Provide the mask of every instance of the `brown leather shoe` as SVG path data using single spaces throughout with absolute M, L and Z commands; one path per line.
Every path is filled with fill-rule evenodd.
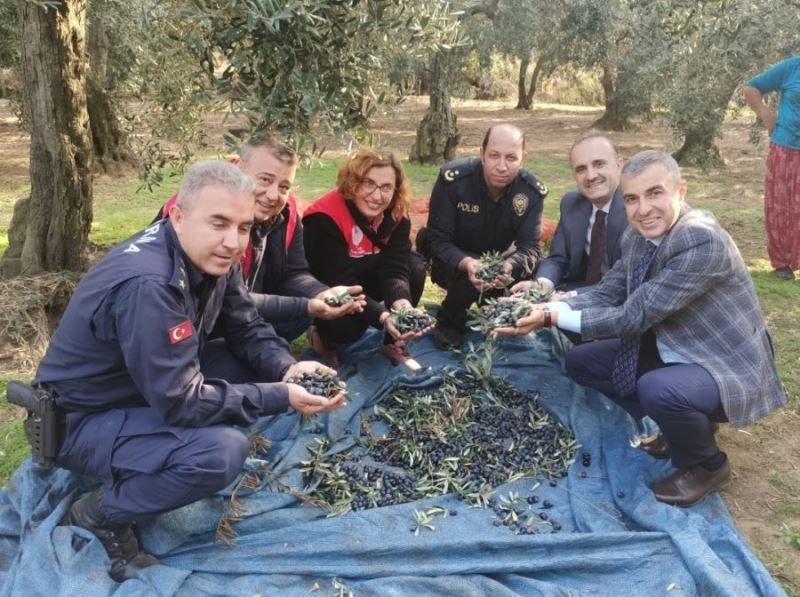
M 639 443 L 638 448 L 656 459 L 665 459 L 670 457 L 670 450 L 669 445 L 661 432 L 659 434 L 643 438 Z
M 731 475 L 730 461 L 726 458 L 724 463 L 717 471 L 709 471 L 700 465 L 680 470 L 664 479 L 652 487 L 656 499 L 665 503 L 682 507 L 694 505 L 713 491 L 720 489 L 730 481 Z

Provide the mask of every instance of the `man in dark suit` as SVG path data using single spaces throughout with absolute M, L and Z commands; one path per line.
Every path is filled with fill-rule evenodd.
M 497 330 L 503 334 L 523 333 L 551 325 L 599 340 L 575 347 L 566 355 L 566 372 L 579 384 L 599 390 L 637 419 L 647 415 L 660 426 L 662 455 L 668 452 L 677 471 L 651 487 L 658 500 L 678 506 L 690 506 L 731 480 L 731 468 L 725 453 L 716 445 L 713 422 L 727 421 L 739 428 L 747 425 L 786 403 L 786 395 L 778 376 L 770 340 L 749 273 L 733 240 L 709 213 L 692 210 L 684 202 L 686 187 L 674 158 L 660 151 L 644 151 L 631 158 L 622 169 L 621 186 L 630 228 L 622 235 L 622 257 L 594 288 L 566 301 L 540 305 L 532 315 L 519 321 L 516 327 Z
M 566 193 L 561 200 L 559 221 L 551 246 L 549 256 L 541 263 L 537 272 L 537 280 L 543 288 L 567 291 L 596 284 L 621 256 L 620 241 L 623 232 L 628 226 L 619 185 L 622 162 L 612 141 L 599 131 L 593 129 L 584 133 L 577 138 L 570 151 L 570 166 L 577 190 Z

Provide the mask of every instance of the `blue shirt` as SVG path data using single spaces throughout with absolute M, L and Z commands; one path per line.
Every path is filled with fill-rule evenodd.
M 268 381 L 278 380 L 282 371 L 294 362 L 286 343 L 259 317 L 243 283 L 239 263 L 224 277 L 204 276 L 185 256 L 169 221 L 161 221 L 119 245 L 85 275 L 77 287 L 36 374 L 35 382 L 47 384 L 55 391 L 58 404 L 69 411 L 96 412 L 150 405 L 169 425 L 195 427 L 222 423 L 248 425 L 261 415 L 281 413 L 288 407 L 288 387 L 281 383 L 231 384 L 224 380 L 203 378 L 198 357 L 205 341 L 214 326 L 225 338 L 229 349 Z
M 746 86 L 755 88 L 763 94 L 779 91 L 781 95 L 775 128 L 772 133 L 772 141 L 777 144 L 794 149 L 800 149 L 800 55 L 781 62 L 747 82 Z

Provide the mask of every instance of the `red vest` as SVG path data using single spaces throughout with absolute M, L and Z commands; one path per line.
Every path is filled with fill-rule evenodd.
M 297 206 L 295 197 L 290 195 L 287 204 L 289 209 L 285 242 L 285 248 L 288 253 L 297 224 Z M 240 259 L 242 266 L 244 279 L 247 280 L 253 260 L 253 250 L 252 239 L 250 239 L 245 250 Z M 174 206 L 177 200 L 177 192 L 167 202 L 162 209 L 162 220 L 168 217 L 170 209 Z
M 381 249 L 373 243 L 363 232 L 351 214 L 346 204 L 346 200 L 338 191 L 333 190 L 321 197 L 304 211 L 304 217 L 316 213 L 324 213 L 332 219 L 340 230 L 348 245 L 349 257 L 357 258 L 380 253 Z M 386 237 L 379 240 L 387 242 L 394 228 L 393 226 Z

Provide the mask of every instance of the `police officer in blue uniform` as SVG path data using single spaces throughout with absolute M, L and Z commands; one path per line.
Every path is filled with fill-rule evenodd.
M 437 346 L 443 349 L 460 347 L 463 341 L 467 311 L 482 293 L 498 291 L 512 280 L 530 279 L 541 257 L 539 241 L 543 201 L 548 189 L 537 177 L 521 167 L 524 153 L 524 133 L 512 125 L 502 124 L 491 127 L 484 137 L 479 157 L 459 160 L 446 164 L 442 169 L 432 191 L 427 229 L 417 239 L 417 247 L 424 253 L 428 243 L 432 261 L 432 280 L 448 291 L 439 311 L 433 338 Z M 490 251 L 502 252 L 505 258 L 503 275 L 488 285 L 475 277 L 480 255 Z
M 140 549 L 131 524 L 211 495 L 234 481 L 249 451 L 249 441 L 234 425 L 247 426 L 261 416 L 282 413 L 290 407 L 307 415 L 343 407 L 344 394 L 328 399 L 311 395 L 298 385 L 280 381 L 323 366 L 312 362 L 295 363 L 284 341 L 259 317 L 242 280 L 239 258 L 247 243 L 254 216 L 254 183 L 234 165 L 215 161 L 195 164 L 182 182 L 178 203 L 168 218 L 117 246 L 85 276 L 78 286 L 38 370 L 35 383 L 53 393 L 59 407 L 66 412 L 65 438 L 56 462 L 63 467 L 101 479 L 101 487 L 77 500 L 62 523 L 85 527 L 100 538 L 111 560 L 110 575 L 120 583 L 158 560 Z M 214 327 L 222 332 L 228 350 L 216 350 L 213 366 L 219 376 L 209 377 L 201 364 L 201 354 Z

